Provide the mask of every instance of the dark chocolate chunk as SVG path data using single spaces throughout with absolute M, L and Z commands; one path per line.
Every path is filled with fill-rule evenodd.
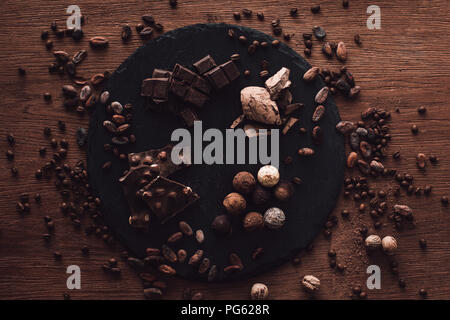
M 168 78 L 148 78 L 143 80 L 141 90 L 141 96 L 151 97 L 154 102 L 158 103 L 163 102 L 168 100 L 168 96 L 169 80 Z
M 220 66 L 225 73 L 229 81 L 231 82 L 235 80 L 240 76 L 240 72 L 238 68 L 236 66 L 234 62 L 230 60 L 231 61 L 229 61 L 225 63 Z
M 155 175 L 160 175 L 165 177 L 169 176 L 173 173 L 189 165 L 183 163 L 179 165 L 175 164 L 172 160 L 171 154 L 173 147 L 172 145 L 168 145 L 164 147 L 159 149 L 154 149 L 138 153 L 129 153 L 128 158 L 130 168 L 142 166 L 152 167 L 152 171 L 158 173 Z M 182 158 L 182 155 L 179 156 Z
M 203 74 L 215 67 L 217 66 L 213 58 L 209 55 L 206 56 L 193 64 L 198 73 Z
M 172 81 L 170 87 L 170 92 L 171 92 L 178 97 L 182 99 L 184 98 L 188 89 L 188 85 L 183 81 L 175 80 L 177 79 L 172 79 Z
M 190 85 L 193 81 L 197 76 L 194 72 L 178 64 L 176 64 L 173 71 L 172 75 L 175 79 L 182 80 Z
M 145 201 L 147 205 L 159 220 L 164 223 L 169 219 L 182 211 L 199 199 L 198 194 L 194 193 L 191 188 L 172 180 L 159 176 L 139 191 L 141 198 Z
M 220 89 L 224 87 L 229 84 L 229 81 L 221 67 L 219 66 L 207 72 L 205 75 L 213 85 L 216 89 Z
M 171 78 L 173 72 L 165 70 L 161 69 L 154 69 L 152 76 L 152 78 Z
M 204 93 L 208 95 L 210 93 L 211 89 L 211 87 L 208 81 L 203 78 L 199 76 L 197 76 L 194 80 L 192 84 L 192 87 L 199 90 Z
M 185 102 L 187 102 L 192 104 L 195 106 L 200 108 L 204 106 L 204 105 L 208 100 L 208 96 L 207 96 L 201 92 L 191 87 L 188 90 L 185 97 Z

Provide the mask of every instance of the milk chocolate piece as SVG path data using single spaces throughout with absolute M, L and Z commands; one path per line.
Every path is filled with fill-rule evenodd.
M 154 69 L 152 76 L 152 78 L 171 78 L 172 74 L 172 72 L 167 70 L 161 69 L 156 69 L 158 68 Z
M 215 88 L 216 89 L 221 89 L 230 83 L 225 73 L 220 66 L 214 68 L 206 73 L 205 74 L 205 75 Z
M 225 63 L 220 66 L 221 68 L 225 73 L 229 81 L 231 82 L 235 80 L 240 76 L 240 72 L 239 70 L 233 61 L 229 60 L 231 61 L 229 61 Z
M 185 96 L 184 101 L 190 103 L 195 106 L 200 108 L 204 106 L 204 105 L 208 100 L 208 96 L 207 96 L 199 91 L 191 87 L 192 88 L 189 88 Z
M 180 115 L 186 123 L 187 127 L 191 127 L 194 125 L 194 121 L 199 121 L 199 119 L 197 115 L 193 109 L 189 107 L 186 107 L 180 111 Z
M 215 67 L 217 66 L 213 58 L 209 55 L 206 56 L 193 64 L 193 65 L 199 74 L 203 74 Z
M 179 166 L 172 161 L 171 154 L 173 147 L 172 145 L 168 145 L 159 149 L 154 149 L 138 153 L 129 153 L 128 158 L 130 168 L 136 167 L 143 166 L 151 167 L 152 171 L 156 172 L 156 176 L 160 175 L 166 177 L 183 168 L 184 168 L 190 165 L 183 163 L 182 162 Z M 179 155 L 180 159 L 182 160 L 183 155 Z
M 160 221 L 161 223 L 165 223 L 167 220 L 181 212 L 198 200 L 199 198 L 198 194 L 194 193 L 191 188 L 175 181 L 159 176 L 139 191 L 140 195 L 150 209 Z

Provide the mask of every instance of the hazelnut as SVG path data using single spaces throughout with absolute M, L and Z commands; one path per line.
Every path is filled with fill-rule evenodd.
M 229 234 L 231 231 L 231 224 L 228 216 L 226 215 L 218 215 L 220 216 L 216 216 L 212 223 L 212 229 L 217 233 L 223 235 Z
M 265 204 L 269 202 L 271 198 L 271 193 L 266 189 L 258 185 L 257 185 L 253 191 L 252 196 L 252 201 L 255 205 L 260 206 Z
M 274 197 L 280 201 L 286 201 L 290 199 L 292 197 L 294 190 L 292 183 L 291 183 L 287 181 L 280 181 L 276 186 L 274 190 Z
M 306 291 L 310 293 L 314 293 L 318 291 L 320 288 L 320 280 L 317 278 L 311 275 L 305 275 L 302 280 L 301 282 L 303 287 Z
M 278 183 L 280 176 L 279 172 L 277 168 L 271 165 L 267 165 L 260 168 L 257 175 L 257 178 L 259 182 L 263 187 L 267 187 L 269 188 L 274 186 Z
M 263 300 L 267 298 L 269 293 L 268 287 L 264 284 L 260 283 L 256 283 L 252 286 L 251 291 L 251 299 L 254 300 Z
M 243 220 L 243 228 L 247 231 L 251 232 L 261 228 L 264 227 L 264 219 L 262 215 L 260 213 L 256 212 L 251 212 L 247 213 Z
M 238 192 L 242 194 L 248 194 L 252 192 L 256 184 L 256 181 L 254 177 L 251 173 L 244 171 L 238 173 L 234 176 L 233 183 L 233 188 Z
M 264 222 L 266 226 L 270 229 L 279 229 L 284 225 L 285 221 L 285 215 L 284 213 L 281 209 L 274 207 L 267 209 L 264 215 Z
M 395 238 L 391 236 L 387 236 L 383 238 L 381 243 L 384 251 L 385 251 L 385 253 L 389 255 L 393 255 L 397 249 L 397 242 Z
M 233 215 L 238 215 L 245 211 L 246 207 L 246 201 L 243 196 L 236 192 L 228 194 L 225 198 L 224 197 L 223 204 L 228 214 Z
M 365 245 L 367 249 L 372 250 L 379 248 L 381 245 L 382 240 L 381 239 L 378 235 L 369 235 L 365 240 Z

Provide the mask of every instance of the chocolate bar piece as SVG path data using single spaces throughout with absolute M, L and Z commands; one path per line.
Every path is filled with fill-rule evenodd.
M 240 76 L 240 72 L 239 70 L 233 61 L 229 61 L 221 65 L 220 66 L 225 73 L 229 81 L 231 82 L 235 80 Z
M 186 107 L 180 111 L 180 115 L 183 119 L 187 126 L 188 127 L 193 127 L 194 123 L 194 121 L 199 121 L 199 119 L 197 115 L 193 109 L 189 107 Z
M 171 85 L 170 86 L 170 90 L 173 94 L 182 99 L 184 99 L 184 95 L 185 96 L 188 89 L 188 86 L 185 82 L 177 80 L 178 79 L 172 79 Z
M 206 73 L 205 74 L 205 75 L 212 84 L 217 90 L 221 89 L 230 83 L 225 73 L 220 66 L 214 68 Z
M 159 219 L 161 223 L 165 223 L 169 218 L 173 217 L 187 208 L 200 198 L 197 194 L 193 192 L 191 188 L 175 181 L 159 176 L 143 188 L 138 192 L 140 196 L 155 215 Z
M 153 171 L 156 172 L 156 176 L 159 175 L 166 177 L 169 176 L 175 172 L 190 165 L 183 163 L 177 165 L 172 161 L 171 154 L 173 147 L 172 145 L 168 145 L 164 147 L 159 149 L 154 149 L 138 153 L 129 153 L 128 158 L 130 168 L 142 166 L 146 166 L 152 168 Z M 181 161 L 183 156 L 184 155 L 179 155 Z
M 160 103 L 168 100 L 169 78 L 148 78 L 143 80 L 141 90 L 141 96 L 148 97 L 152 98 L 153 102 Z
M 158 68 L 154 69 L 152 76 L 152 78 L 171 78 L 172 76 L 172 72 L 167 70 L 161 69 L 156 69 Z
M 178 64 L 175 65 L 175 66 L 172 74 L 173 78 L 184 81 L 185 82 L 188 84 L 190 84 L 193 82 L 194 78 L 198 76 L 197 74 L 190 70 Z
M 137 192 L 143 187 L 151 182 L 156 176 L 150 167 L 146 166 L 142 166 L 130 169 L 124 176 L 119 179 L 119 182 L 123 185 L 124 194 L 129 206 L 131 213 L 129 220 L 130 225 L 136 228 L 147 228 L 150 221 L 149 210 L 145 203 L 141 198 L 137 197 Z
M 201 107 L 208 101 L 208 96 L 207 96 L 199 91 L 191 87 L 192 88 L 189 88 L 186 94 L 184 99 L 186 103 L 187 102 L 193 104 L 194 106 Z
M 209 95 L 211 91 L 211 87 L 209 83 L 204 78 L 200 77 L 196 77 L 193 82 L 192 85 L 192 87 L 199 90 L 207 95 Z
M 193 64 L 193 65 L 199 74 L 203 74 L 215 67 L 217 66 L 213 58 L 209 55 L 206 56 Z

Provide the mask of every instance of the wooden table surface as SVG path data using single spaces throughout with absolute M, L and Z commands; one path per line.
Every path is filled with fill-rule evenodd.
M 338 96 L 336 101 L 343 119 L 358 121 L 361 111 L 370 106 L 382 107 L 392 111 L 391 129 L 393 138 L 388 150 L 390 154 L 399 150 L 403 156 L 400 161 L 386 160 L 387 167 L 414 174 L 416 185 L 431 184 L 433 188 L 432 195 L 419 197 L 402 195 L 398 202 L 410 205 L 416 214 L 417 228 L 398 233 L 387 220 L 378 234 L 398 236 L 399 248 L 397 256 L 399 276 L 391 274 L 386 257 L 368 258 L 362 248 L 356 229 L 364 224 L 374 231 L 369 214 L 357 215 L 354 202 L 340 197 L 335 210 L 339 222 L 329 241 L 320 234 L 315 238 L 313 250 L 304 254 L 299 267 L 288 263 L 270 272 L 248 280 L 225 284 L 208 285 L 175 278 L 170 280 L 167 298 L 176 299 L 181 297 L 182 288 L 189 287 L 212 299 L 245 299 L 253 282 L 267 283 L 272 299 L 306 299 L 307 295 L 299 288 L 300 275 L 311 274 L 321 278 L 322 288 L 316 298 L 329 299 L 348 299 L 352 285 L 365 285 L 367 265 L 378 264 L 382 269 L 381 290 L 368 290 L 369 299 L 417 299 L 419 288 L 427 288 L 429 299 L 450 299 L 450 208 L 439 203 L 442 195 L 450 195 L 450 65 L 448 61 L 450 24 L 448 0 L 350 1 L 350 8 L 342 9 L 341 1 L 295 1 L 251 0 L 244 7 L 266 14 L 264 23 L 254 18 L 243 18 L 239 23 L 271 34 L 270 20 L 280 18 L 285 31 L 296 34 L 289 44 L 303 55 L 302 32 L 309 32 L 314 24 L 326 28 L 329 40 L 346 42 L 349 52 L 348 66 L 363 89 L 359 98 L 352 102 Z M 38 155 L 39 146 L 49 146 L 42 133 L 45 126 L 50 126 L 56 139 L 66 136 L 70 144 L 67 162 L 72 165 L 86 154 L 76 146 L 74 133 L 79 126 L 87 127 L 88 117 L 66 112 L 62 106 L 61 85 L 71 82 L 66 76 L 50 75 L 46 69 L 53 59 L 40 37 L 41 30 L 49 29 L 51 21 L 56 19 L 61 27 L 67 16 L 64 10 L 75 1 L 25 1 L 2 0 L 0 4 L 0 95 L 1 99 L 0 134 L 0 217 L 0 299 L 61 299 L 66 289 L 66 267 L 73 264 L 81 266 L 82 289 L 69 291 L 73 299 L 143 299 L 142 285 L 135 272 L 121 262 L 122 278 L 116 281 L 103 273 L 100 266 L 111 257 L 118 257 L 120 247 L 111 248 L 96 238 L 75 230 L 58 209 L 59 197 L 52 182 L 37 182 L 33 172 L 47 161 Z M 151 14 L 169 30 L 200 22 L 222 22 L 235 23 L 231 13 L 244 8 L 240 1 L 194 0 L 179 0 L 178 9 L 171 9 L 167 0 L 138 1 L 116 0 L 76 0 L 87 21 L 84 27 L 85 37 L 79 44 L 70 39 L 54 40 L 55 48 L 73 53 L 82 47 L 90 53 L 78 70 L 79 74 L 87 77 L 95 73 L 114 69 L 143 42 L 134 31 L 132 40 L 124 45 L 120 38 L 121 26 L 127 23 L 134 27 L 145 13 Z M 22 217 L 15 211 L 15 204 L 21 192 L 42 193 L 42 206 L 32 203 L 31 214 Z M 369 30 L 366 26 L 366 7 L 378 3 L 381 8 L 381 30 Z M 13 164 L 3 155 L 9 147 L 4 138 L 11 131 L 17 139 L 14 164 L 20 171 L 18 177 L 12 177 L 10 171 Z M 336 59 L 327 60 L 320 51 L 320 46 L 314 39 L 313 54 L 308 60 L 313 64 L 336 69 L 341 65 Z M 437 165 L 429 165 L 425 172 L 418 171 L 414 158 L 418 152 L 438 154 L 440 161 Z M 41 218 L 50 214 L 56 221 L 55 238 L 45 246 L 41 235 L 47 231 Z M 91 51 L 86 40 L 97 35 L 109 37 L 110 45 L 106 51 Z M 347 265 L 347 270 L 341 275 L 329 267 L 327 253 L 330 247 L 337 251 L 337 260 Z M 393 179 L 379 179 L 372 183 L 377 191 L 395 186 Z M 63 135 L 57 131 L 57 120 L 65 120 L 68 131 Z M 311 5 L 319 2 L 322 8 L 321 13 L 313 16 L 309 9 Z M 352 211 L 350 219 L 342 220 L 340 212 L 344 207 Z M 80 249 L 85 243 L 91 248 L 91 255 L 84 257 Z M 397 283 L 398 276 L 407 280 L 407 289 L 400 289 Z M 52 258 L 55 250 L 60 250 L 64 258 L 59 263 Z M 52 103 L 44 102 L 42 95 L 45 91 L 53 94 Z M 358 32 L 364 44 L 360 47 L 354 44 L 353 37 Z M 428 249 L 422 250 L 418 243 L 420 237 L 428 240 Z M 410 129 L 412 122 L 420 127 L 419 135 L 412 135 Z M 289 9 L 295 6 L 300 10 L 297 18 L 290 17 Z M 426 115 L 418 115 L 418 106 L 427 106 Z M 27 70 L 25 78 L 18 75 L 18 66 Z M 389 198 L 390 205 L 397 201 Z M 398 106 L 400 113 L 393 112 Z

